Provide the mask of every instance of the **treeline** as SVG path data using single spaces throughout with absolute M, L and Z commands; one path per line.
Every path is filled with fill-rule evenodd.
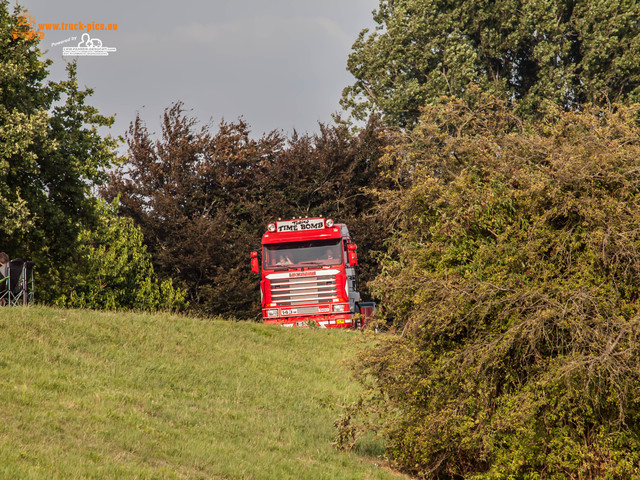
M 346 223 L 361 246 L 364 285 L 377 274 L 372 252 L 380 249 L 389 231 L 388 225 L 372 217 L 374 201 L 369 189 L 391 187 L 389 180 L 381 174 L 380 159 L 389 139 L 385 128 L 374 118 L 355 136 L 344 126 L 320 126 L 319 134 L 287 137 L 275 131 L 254 140 L 245 122 L 222 123 L 215 129 L 209 125 L 201 126 L 186 114 L 182 104 L 178 103 L 165 111 L 160 138 L 152 137 L 139 117 L 133 122 L 128 133 L 128 156 L 121 166 L 110 174 L 108 184 L 101 192 L 108 200 L 119 199 L 120 212 L 140 226 L 157 272 L 162 278 L 171 278 L 186 292 L 191 309 L 204 314 L 227 314 L 242 318 L 258 318 L 260 311 L 258 281 L 249 269 L 249 251 L 259 250 L 261 237 L 269 223 L 280 218 L 322 216 Z

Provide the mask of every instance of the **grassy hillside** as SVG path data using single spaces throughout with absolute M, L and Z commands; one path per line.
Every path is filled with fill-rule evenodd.
M 336 405 L 348 403 L 357 391 L 345 369 L 355 332 L 291 329 L 225 321 L 209 321 L 165 315 L 148 315 L 61 310 L 38 308 L 0 308 L 0 478 L 49 478 L 328 479 L 376 479 L 399 478 L 374 464 L 381 446 L 371 443 L 366 450 L 347 454 L 335 451 L 330 445 L 335 434 L 333 422 L 339 414 Z

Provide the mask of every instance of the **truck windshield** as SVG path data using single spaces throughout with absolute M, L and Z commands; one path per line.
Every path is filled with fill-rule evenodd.
M 286 269 L 292 267 L 338 265 L 342 263 L 341 243 L 339 239 L 330 239 L 328 240 L 319 240 L 266 245 L 264 247 L 263 256 L 264 268 L 269 270 Z

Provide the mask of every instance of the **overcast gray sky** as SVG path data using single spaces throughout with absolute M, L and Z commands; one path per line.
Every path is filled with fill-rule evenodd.
M 179 99 L 202 122 L 234 121 L 241 116 L 248 122 L 255 137 L 275 128 L 290 133 L 294 128 L 301 133 L 318 131 L 317 122 L 330 122 L 331 114 L 340 110 L 339 101 L 342 89 L 354 80 L 346 70 L 347 57 L 358 34 L 364 28 L 374 26 L 371 13 L 378 5 L 378 0 L 184 0 L 169 2 L 106 0 L 19 0 L 39 24 L 78 23 L 117 24 L 117 31 L 89 32 L 92 38 L 100 38 L 103 46 L 117 49 L 103 57 L 78 57 L 78 76 L 80 85 L 93 88 L 95 92 L 90 102 L 104 114 L 116 114 L 116 122 L 111 134 L 122 135 L 138 111 L 151 130 L 157 132 L 163 110 Z M 48 31 L 39 46 L 53 62 L 50 79 L 58 80 L 64 78 L 65 57 L 62 48 L 77 46 L 83 31 Z

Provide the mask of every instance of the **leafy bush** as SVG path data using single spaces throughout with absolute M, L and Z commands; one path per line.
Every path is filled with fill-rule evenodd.
M 640 280 L 640 143 L 637 106 L 567 112 L 551 106 L 536 120 L 523 124 L 502 102 L 477 94 L 473 102 L 450 101 L 443 107 L 427 107 L 416 130 L 388 153 L 396 176 L 411 179 L 413 185 L 403 192 L 386 195 L 383 208 L 398 230 L 374 287 L 402 333 L 384 338 L 362 353 L 358 375 L 371 389 L 344 417 L 358 415 L 364 426 L 386 435 L 389 455 L 405 470 L 428 478 L 636 478 L 640 473 Z M 341 424 L 343 445 L 353 443 L 358 421 L 351 419 Z
M 112 205 L 102 204 L 100 219 L 97 228 L 83 231 L 80 236 L 80 246 L 77 259 L 69 266 L 73 271 L 66 272 L 72 286 L 70 295 L 61 295 L 56 301 L 57 305 L 80 308 L 107 309 L 166 310 L 178 310 L 186 307 L 185 299 L 186 291 L 174 288 L 172 280 L 158 281 L 151 262 L 151 257 L 143 243 L 142 231 L 130 219 L 117 216 L 117 202 Z

